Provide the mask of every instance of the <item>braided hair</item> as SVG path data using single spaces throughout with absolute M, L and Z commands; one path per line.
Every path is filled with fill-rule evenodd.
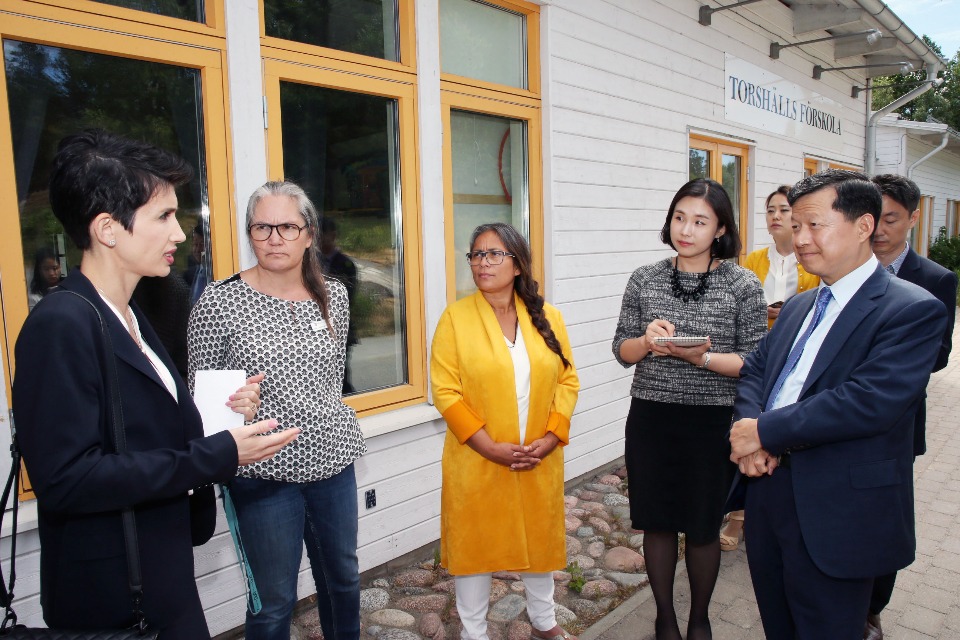
M 496 222 L 479 225 L 471 234 L 470 247 L 472 251 L 478 237 L 490 230 L 498 236 L 507 252 L 513 254 L 514 265 L 521 273 L 514 278 L 514 289 L 524 304 L 533 324 L 549 349 L 558 355 L 566 369 L 572 365 L 565 356 L 553 330 L 543 311 L 544 299 L 538 290 L 538 283 L 533 279 L 531 271 L 531 254 L 528 243 L 514 227 L 505 223 Z

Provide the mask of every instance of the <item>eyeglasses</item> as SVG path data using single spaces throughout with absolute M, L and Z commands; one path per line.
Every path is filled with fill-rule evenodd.
M 499 265 L 503 263 L 505 257 L 515 257 L 513 254 L 498 250 L 484 251 L 477 251 L 469 252 L 465 254 L 468 261 L 471 266 L 479 266 L 485 257 L 490 265 Z
M 275 229 L 281 239 L 289 241 L 293 241 L 298 239 L 303 229 L 308 228 L 308 225 L 301 226 L 291 223 L 274 224 L 259 223 L 248 226 L 248 232 L 251 238 L 256 241 L 265 241 L 269 239 Z

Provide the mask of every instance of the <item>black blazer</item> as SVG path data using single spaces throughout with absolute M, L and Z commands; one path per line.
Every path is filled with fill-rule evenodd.
M 952 336 L 954 328 L 957 302 L 958 277 L 954 272 L 916 253 L 913 248 L 909 248 L 908 253 L 898 273 L 898 277 L 923 288 L 940 300 L 947 308 L 948 322 L 940 344 L 940 348 L 933 371 L 939 371 L 947 365 L 952 347 Z M 925 419 L 926 413 L 924 400 L 917 411 L 914 428 L 914 456 L 922 455 L 926 452 L 925 431 Z
M 28 317 L 17 340 L 13 400 L 18 438 L 37 498 L 41 552 L 41 603 L 46 623 L 54 628 L 86 628 L 122 626 L 133 621 L 120 510 L 132 506 L 135 510 L 144 588 L 143 609 L 148 622 L 168 638 L 209 638 L 195 582 L 191 535 L 191 502 L 196 542 L 210 539 L 216 517 L 212 483 L 232 478 L 238 462 L 236 444 L 228 432 L 203 439 L 200 416 L 184 383 L 145 317 L 134 307 L 143 337 L 171 371 L 177 386 L 178 401 L 167 391 L 147 357 L 140 351 L 115 313 L 104 303 L 88 279 L 75 269 L 60 287 L 81 294 L 94 303 L 107 324 L 114 345 L 128 452 L 116 455 L 108 419 L 110 399 L 103 383 L 106 377 L 101 348 L 102 337 L 98 317 L 86 302 L 66 293 L 52 293 L 43 299 Z
M 791 451 L 791 469 L 798 520 L 808 554 L 819 569 L 831 577 L 846 579 L 870 578 L 895 571 L 913 562 L 915 550 L 913 499 L 913 418 L 930 376 L 946 321 L 944 306 L 921 288 L 891 276 L 879 266 L 843 309 L 822 343 L 796 403 L 766 412 L 762 411 L 804 320 L 814 302 L 816 289 L 790 297 L 773 327 L 743 364 L 734 407 L 734 419 L 757 418 L 761 444 L 773 455 Z

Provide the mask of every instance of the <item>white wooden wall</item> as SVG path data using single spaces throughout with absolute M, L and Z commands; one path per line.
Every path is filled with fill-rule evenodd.
M 960 156 L 957 152 L 944 149 L 923 163 L 917 166 L 911 177 L 920 188 L 922 194 L 934 197 L 932 217 L 927 226 L 931 242 L 935 239 L 941 226 L 946 226 L 946 210 L 947 200 L 960 200 Z M 910 165 L 926 155 L 938 145 L 919 140 L 909 135 L 906 142 L 907 150 L 907 160 L 904 175 Z

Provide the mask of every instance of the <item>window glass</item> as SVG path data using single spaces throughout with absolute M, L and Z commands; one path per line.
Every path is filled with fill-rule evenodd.
M 689 180 L 710 178 L 710 152 L 706 150 L 691 148 L 689 150 Z
M 179 207 L 178 218 L 189 239 L 175 255 L 175 265 L 168 278 L 143 278 L 134 296 L 152 323 L 182 374 L 186 375 L 186 325 L 191 303 L 191 292 L 198 294 L 210 271 L 207 200 L 199 70 L 11 40 L 3 42 L 24 264 L 30 308 L 44 295 L 46 286 L 79 265 L 80 253 L 65 236 L 48 203 L 49 166 L 61 137 L 88 128 L 101 128 L 155 144 L 183 156 L 196 170 L 195 180 L 178 190 Z M 196 231 L 197 240 L 190 240 L 191 232 Z
M 199 22 L 205 22 L 204 0 L 97 0 L 101 3 L 121 7 L 177 18 Z
M 265 34 L 269 36 L 394 61 L 399 61 L 397 0 L 314 0 L 308 3 L 301 0 L 264 0 Z
M 469 249 L 470 234 L 478 225 L 493 222 L 504 222 L 514 225 L 529 242 L 529 203 L 528 190 L 526 125 L 525 121 L 453 110 L 451 114 L 451 134 L 453 181 L 455 270 L 457 299 L 474 292 L 474 285 L 470 268 L 465 256 Z
M 526 19 L 524 15 L 472 0 L 440 0 L 441 67 L 443 72 L 524 89 L 528 88 L 526 49 Z
M 397 123 L 397 100 L 281 81 L 280 88 L 284 175 L 304 188 L 323 216 L 321 248 L 327 273 L 345 284 L 350 297 L 351 317 L 344 395 L 404 384 L 407 377 Z
M 739 212 L 741 208 L 741 179 L 742 175 L 741 158 L 735 155 L 722 154 L 721 158 L 722 162 L 722 184 L 729 196 L 735 212 Z

